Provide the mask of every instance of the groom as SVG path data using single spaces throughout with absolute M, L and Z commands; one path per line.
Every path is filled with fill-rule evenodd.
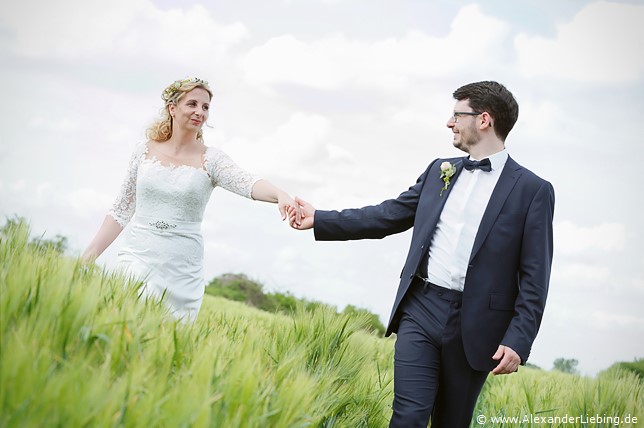
M 298 227 L 292 219 L 291 224 L 296 229 L 314 228 L 315 240 L 378 239 L 413 228 L 413 235 L 386 334 L 397 333 L 395 349 L 393 414 L 389 427 L 426 427 L 430 416 L 434 427 L 469 427 L 477 398 L 489 372 L 496 375 L 513 373 L 526 362 L 540 325 L 547 295 L 553 250 L 552 225 L 555 192 L 550 184 L 508 157 L 504 142 L 518 117 L 518 105 L 512 94 L 501 84 L 490 80 L 466 85 L 454 91 L 455 109 L 447 124 L 453 133 L 453 145 L 470 156 L 434 160 L 414 185 L 397 197 L 375 206 L 339 211 L 322 211 L 297 198 L 306 216 Z

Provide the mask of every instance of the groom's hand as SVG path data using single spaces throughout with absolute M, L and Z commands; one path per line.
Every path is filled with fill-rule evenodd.
M 301 220 L 299 224 L 296 221 L 296 217 L 295 215 L 296 211 L 294 207 L 290 207 L 288 210 L 289 218 L 289 222 L 292 228 L 296 229 L 301 230 L 311 229 L 314 225 L 314 220 L 315 208 L 309 203 L 303 200 L 296 196 L 295 201 L 298 205 L 301 210 Z
M 521 362 L 521 358 L 514 350 L 509 347 L 503 345 L 499 345 L 498 349 L 492 358 L 495 360 L 500 360 L 499 364 L 492 370 L 493 375 L 508 374 L 518 371 L 518 368 Z

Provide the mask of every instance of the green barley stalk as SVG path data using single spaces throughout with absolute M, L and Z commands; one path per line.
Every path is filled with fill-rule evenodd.
M 366 319 L 337 314 L 326 307 L 308 311 L 300 306 L 291 315 L 271 314 L 228 300 L 206 296 L 198 320 L 192 324 L 177 323 L 168 314 L 161 302 L 137 300 L 138 282 L 94 266 L 86 272 L 78 261 L 29 243 L 29 227 L 23 222 L 15 222 L 0 232 L 0 427 L 62 426 L 83 427 L 387 427 L 393 395 L 393 341 L 365 333 Z M 527 412 L 546 415 L 576 414 L 583 412 L 644 417 L 644 397 L 638 365 L 634 370 L 614 368 L 592 378 L 521 368 L 518 374 L 488 378 L 474 414 L 518 416 Z

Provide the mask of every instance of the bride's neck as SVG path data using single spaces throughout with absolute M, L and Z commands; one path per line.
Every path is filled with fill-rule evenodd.
M 167 145 L 172 146 L 176 153 L 185 148 L 189 147 L 200 142 L 197 139 L 197 133 L 175 132 L 166 143 Z

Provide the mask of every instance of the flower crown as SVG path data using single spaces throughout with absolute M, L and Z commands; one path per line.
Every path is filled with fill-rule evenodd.
M 176 92 L 178 92 L 183 85 L 189 83 L 194 83 L 203 85 L 208 87 L 208 82 L 204 80 L 194 77 L 189 77 L 181 80 L 177 80 L 170 85 L 166 88 L 164 90 L 162 94 L 162 99 L 166 102 L 172 98 Z

